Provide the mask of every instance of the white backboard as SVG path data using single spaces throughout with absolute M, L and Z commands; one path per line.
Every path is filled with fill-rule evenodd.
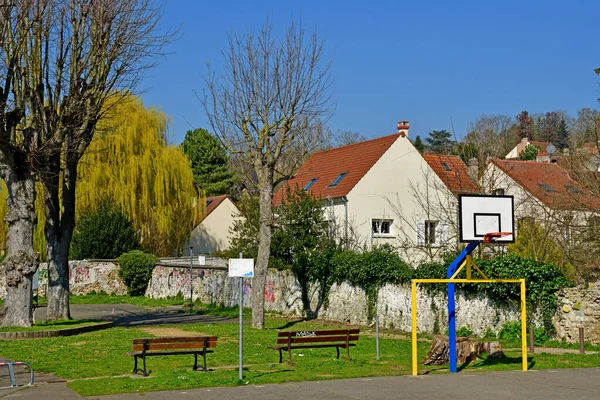
M 254 259 L 229 259 L 229 268 L 228 273 L 229 277 L 254 277 Z
M 505 243 L 510 243 L 514 242 L 514 198 L 510 196 L 474 195 L 459 195 L 459 239 L 461 243 L 479 241 L 483 242 L 485 234 L 495 232 L 510 232 L 510 235 L 497 238 L 494 242 Z

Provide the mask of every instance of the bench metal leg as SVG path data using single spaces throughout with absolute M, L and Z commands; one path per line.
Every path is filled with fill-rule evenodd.
M 279 357 L 279 363 L 282 363 L 282 350 L 280 347 L 279 352 L 280 359 Z
M 140 371 L 143 373 L 143 376 L 148 376 L 147 370 L 146 367 L 146 357 L 144 356 L 140 356 L 136 355 L 135 357 L 134 355 L 134 365 L 133 374 L 135 374 Z M 143 362 L 143 369 L 139 368 L 138 367 L 138 358 L 142 358 Z
M 195 372 L 198 368 L 197 361 L 197 353 L 194 353 L 194 360 L 195 358 L 193 369 Z
M 337 354 L 337 358 L 338 360 L 340 355 L 339 348 L 339 347 L 336 347 Z

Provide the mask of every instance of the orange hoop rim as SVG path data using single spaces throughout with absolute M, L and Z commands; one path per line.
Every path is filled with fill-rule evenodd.
M 490 232 L 484 235 L 484 242 L 487 243 L 491 243 L 502 237 L 514 235 L 513 234 L 512 232 Z

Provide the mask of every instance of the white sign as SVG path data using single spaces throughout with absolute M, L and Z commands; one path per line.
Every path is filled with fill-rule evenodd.
M 229 259 L 229 277 L 254 277 L 254 259 Z
M 203 255 L 199 255 L 201 256 L 198 256 L 199 265 L 205 265 L 205 256 Z

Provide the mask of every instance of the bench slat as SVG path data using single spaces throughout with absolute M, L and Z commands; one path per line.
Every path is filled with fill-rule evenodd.
M 346 335 L 341 336 L 328 336 L 324 337 L 320 336 L 310 337 L 293 337 L 291 341 L 293 343 L 309 343 L 332 342 L 342 342 L 345 344 L 346 339 L 347 339 Z M 277 344 L 288 344 L 288 339 L 286 338 L 277 338 Z M 351 341 L 355 341 L 359 340 L 359 335 L 352 335 L 347 338 Z
M 185 350 L 169 352 L 149 352 L 135 351 L 124 353 L 127 355 L 132 357 L 135 356 L 141 356 L 145 354 L 147 356 L 165 356 L 170 355 L 193 354 L 202 354 L 205 352 L 201 349 L 197 350 Z M 206 350 L 205 353 L 207 354 L 215 352 L 212 350 Z
M 203 342 L 205 337 L 203 336 L 198 336 L 196 337 L 168 337 L 150 338 L 146 339 L 140 338 L 133 339 L 133 344 L 143 344 L 145 340 L 149 343 L 175 343 L 198 342 Z M 208 336 L 208 341 L 216 341 L 218 337 L 214 336 Z
M 187 343 L 153 343 L 148 345 L 146 349 L 147 351 L 169 349 L 192 349 L 197 348 L 202 349 L 204 346 L 204 342 L 191 342 Z M 141 345 L 133 345 L 133 351 L 142 351 L 144 348 L 143 344 Z M 216 342 L 208 342 L 206 347 L 216 347 Z
M 350 329 L 346 330 L 318 330 L 310 331 L 312 330 L 299 331 L 287 332 L 289 331 L 282 332 L 278 332 L 278 337 L 286 337 L 290 336 L 294 337 L 298 336 L 303 337 L 308 337 L 334 335 L 346 335 L 347 332 L 352 335 L 360 334 L 360 329 Z
M 345 343 L 341 343 L 339 344 L 321 344 L 301 345 L 297 345 L 291 344 L 293 345 L 289 348 L 292 349 L 296 349 L 319 348 L 329 348 L 334 347 L 345 348 Z M 278 350 L 288 350 L 287 346 L 272 346 L 271 349 Z M 357 344 L 351 343 L 350 342 L 349 347 L 355 347 L 356 345 Z

